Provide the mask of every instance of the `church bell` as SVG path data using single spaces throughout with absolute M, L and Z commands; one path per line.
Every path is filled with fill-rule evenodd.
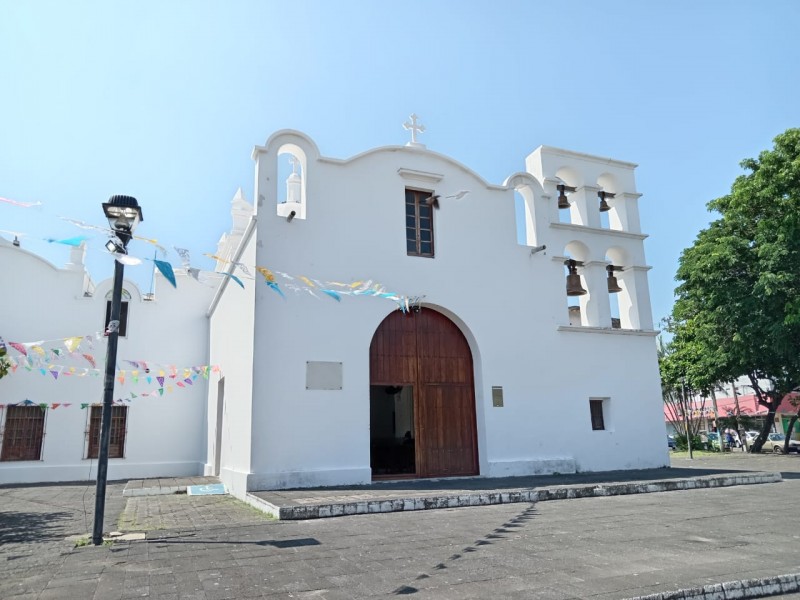
M 622 291 L 622 289 L 619 285 L 617 279 L 614 274 L 614 271 L 620 268 L 613 265 L 607 265 L 608 276 L 607 283 L 609 293 L 618 293 Z
M 559 193 L 558 200 L 558 209 L 566 209 L 570 207 L 570 204 L 567 198 L 567 195 L 572 192 L 576 191 L 575 187 L 564 185 L 566 184 L 558 184 L 557 189 Z
M 586 290 L 582 288 L 580 276 L 577 272 L 577 261 L 570 259 L 565 263 L 568 268 L 568 273 L 566 281 L 566 288 L 567 296 L 579 296 L 587 294 Z
M 598 197 L 600 198 L 599 211 L 602 212 L 606 212 L 610 210 L 611 206 L 607 203 L 606 198 L 614 198 L 616 194 L 600 190 L 598 193 Z

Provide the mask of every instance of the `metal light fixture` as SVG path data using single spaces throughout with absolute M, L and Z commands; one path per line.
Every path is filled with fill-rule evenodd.
M 105 504 L 112 407 L 119 332 L 124 264 L 115 259 L 112 299 L 108 329 L 108 343 L 105 368 L 103 403 L 98 458 L 94 522 L 93 526 L 92 543 L 97 546 L 103 544 L 103 519 Z M 141 210 L 136 199 L 130 196 L 115 195 L 102 205 L 114 235 L 106 244 L 106 248 L 111 252 L 127 255 L 127 245 L 132 238 L 136 227 L 143 219 Z
M 293 210 L 287 215 L 286 220 L 287 222 L 291 222 L 294 218 L 296 215 L 296 211 Z
M 605 212 L 609 211 L 611 207 L 609 205 L 606 200 L 608 198 L 615 198 L 615 193 L 608 192 L 601 190 L 597 192 L 600 200 L 599 209 L 600 212 Z
M 133 231 L 139 223 L 143 220 L 142 211 L 136 199 L 130 196 L 116 195 L 111 197 L 107 203 L 103 203 L 103 209 L 111 229 L 117 236 L 123 244 L 123 248 L 126 247 L 132 236 Z
M 606 269 L 608 273 L 607 284 L 609 293 L 618 293 L 624 290 L 619 286 L 617 279 L 614 274 L 615 271 L 621 271 L 623 268 L 619 266 L 611 265 L 607 265 Z
M 587 294 L 587 291 L 582 287 L 580 275 L 577 272 L 577 266 L 582 266 L 582 262 L 573 259 L 569 259 L 564 262 L 568 269 L 568 273 L 566 281 L 566 286 L 567 296 L 579 296 Z
M 575 192 L 577 188 L 572 186 L 569 186 L 563 183 L 556 186 L 559 193 L 558 200 L 558 209 L 565 209 L 571 207 L 567 197 L 570 193 Z

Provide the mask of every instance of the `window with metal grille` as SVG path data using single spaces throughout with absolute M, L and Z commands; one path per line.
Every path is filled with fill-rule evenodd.
M 17 461 L 40 460 L 43 439 L 46 410 L 36 406 L 7 406 L 6 411 L 5 427 L 3 434 L 2 450 L 0 454 L 0 461 Z
M 125 337 L 127 331 L 128 309 L 128 302 L 123 301 L 121 304 L 120 316 L 119 335 L 121 337 Z M 108 331 L 108 326 L 110 321 L 111 311 L 111 301 L 107 301 L 104 325 L 104 331 Z
M 603 407 L 603 400 L 599 399 L 594 400 L 590 400 L 590 408 L 592 427 L 593 430 L 605 430 Z
M 417 256 L 434 257 L 433 220 L 433 207 L 431 203 L 431 192 L 405 189 L 405 214 L 406 224 L 407 254 L 411 256 Z
M 111 413 L 111 422 L 108 458 L 124 458 L 124 445 L 126 436 L 127 422 L 127 406 L 112 406 Z M 99 452 L 102 412 L 103 406 L 91 406 L 89 429 L 89 441 L 88 445 L 87 458 L 98 458 Z

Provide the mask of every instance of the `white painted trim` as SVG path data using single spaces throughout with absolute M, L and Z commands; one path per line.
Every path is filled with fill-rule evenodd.
M 597 228 L 567 223 L 550 223 L 550 228 L 571 231 L 582 234 L 591 233 L 595 233 L 602 234 L 607 236 L 629 238 L 639 240 L 644 240 L 650 237 L 646 234 L 641 234 L 618 230 L 601 228 Z
M 442 180 L 444 176 L 443 174 L 434 173 L 404 168 L 398 168 L 397 173 L 404 179 L 422 181 L 428 183 L 436 183 Z
M 545 145 L 540 145 L 535 151 L 539 150 L 550 155 L 557 155 L 570 158 L 576 158 L 602 164 L 606 164 L 631 169 L 638 167 L 638 164 L 630 162 L 573 151 Z
M 660 330 L 641 330 L 619 329 L 608 327 L 573 326 L 568 326 L 562 325 L 557 328 L 558 331 L 607 334 L 618 335 L 640 336 L 643 337 L 656 337 L 660 332 Z
M 232 263 L 239 262 L 246 247 L 256 228 L 257 222 L 257 215 L 252 215 L 245 230 L 241 240 L 232 258 L 226 271 L 230 276 L 237 266 Z M 231 280 L 231 277 L 226 277 L 220 284 L 206 313 L 206 317 L 210 318 L 213 314 L 224 292 Z

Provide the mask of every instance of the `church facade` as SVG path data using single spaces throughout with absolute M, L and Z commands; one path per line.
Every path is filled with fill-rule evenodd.
M 233 228 L 218 242 L 217 270 L 229 273 L 212 288 L 176 268 L 177 289 L 156 274 L 156 294 L 144 294 L 125 281 L 131 331 L 120 339 L 116 414 L 119 420 L 109 468 L 110 479 L 215 474 L 240 498 L 254 490 L 369 483 L 383 479 L 479 476 L 489 477 L 668 466 L 655 342 L 633 163 L 540 146 L 501 183 L 489 183 L 466 166 L 417 142 L 418 125 L 411 119 L 412 142 L 373 149 L 346 160 L 324 157 L 311 138 L 297 131 L 281 130 L 253 150 L 255 185 L 252 205 L 240 191 L 232 201 Z M 19 293 L 0 298 L 5 340 L 58 340 L 24 347 L 31 356 L 14 355 L 18 369 L 0 381 L 0 483 L 83 480 L 93 477 L 102 377 L 91 377 L 102 365 L 105 341 L 61 338 L 97 330 L 112 282 L 91 284 L 77 248 L 66 269 L 57 269 L 25 250 L 0 240 L 3 273 Z M 38 418 L 29 448 L 4 448 L 33 426 L 21 414 Z
M 498 476 L 667 466 L 661 411 L 661 397 L 644 253 L 633 164 L 540 146 L 525 161 L 525 171 L 514 173 L 500 184 L 490 184 L 467 167 L 418 143 L 378 148 L 346 160 L 323 157 L 312 140 L 298 131 L 280 131 L 252 152 L 256 170 L 255 205 L 238 202 L 239 226 L 220 244 L 218 269 L 237 274 L 242 266 L 258 267 L 257 284 L 244 289 L 224 281 L 209 309 L 210 362 L 220 365 L 225 378 L 209 390 L 206 474 L 217 474 L 239 496 L 249 490 L 368 483 L 375 480 L 413 477 Z M 288 176 L 281 172 L 288 158 L 293 168 Z

